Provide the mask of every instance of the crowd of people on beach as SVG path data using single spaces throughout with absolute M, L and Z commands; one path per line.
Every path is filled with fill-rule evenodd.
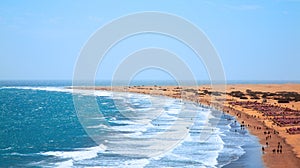
M 249 101 L 233 101 L 228 103 L 233 106 L 237 105 L 242 107 L 245 108 L 255 110 L 260 112 L 266 117 L 270 118 L 273 122 L 279 126 L 283 127 L 284 126 L 300 126 L 300 112 L 299 110 L 295 110 L 287 107 L 283 107 L 270 104 L 262 103 L 256 102 L 258 101 L 253 102 Z M 294 127 L 287 129 L 287 132 L 291 134 L 300 134 L 300 128 Z
M 287 131 L 289 134 L 300 134 L 300 127 L 291 127 L 293 128 L 288 128 Z
M 300 117 L 286 117 L 282 116 L 284 117 L 275 117 L 274 116 L 273 121 L 280 126 L 300 126 Z
M 243 121 L 242 121 L 241 125 L 245 126 L 250 127 L 258 131 L 261 130 L 261 132 L 265 137 L 265 144 L 261 148 L 263 154 L 264 154 L 269 151 L 274 154 L 282 154 L 283 152 L 283 147 L 282 143 L 278 141 L 274 145 L 274 140 L 272 140 L 272 135 L 275 135 L 280 133 L 274 129 L 267 127 L 256 126 L 252 126 Z M 297 111 L 291 109 L 278 107 L 270 105 L 259 107 L 263 103 L 251 102 L 242 102 L 236 101 L 234 102 L 230 102 L 231 105 L 239 105 L 245 108 L 256 109 L 256 110 L 260 109 L 262 113 L 267 112 L 267 110 L 271 110 L 274 109 L 278 111 L 279 109 L 283 110 L 287 110 L 295 112 Z M 237 117 L 241 117 L 242 112 L 232 107 L 228 107 L 231 111 L 235 112 L 235 113 Z M 287 130 L 290 133 L 300 133 L 300 127 L 296 128 L 291 128 Z M 254 115 L 249 115 L 253 118 L 259 118 L 258 116 Z M 282 117 L 278 117 L 275 119 L 279 118 L 282 119 Z M 247 116 L 249 114 L 245 114 L 247 118 Z M 242 130 L 245 127 L 241 127 Z
M 228 103 L 231 105 L 238 105 L 244 108 L 246 108 L 256 110 L 262 112 L 264 116 L 298 116 L 300 115 L 300 111 L 299 110 L 295 110 L 287 107 L 283 107 L 270 104 L 262 103 L 260 103 L 256 101 L 255 102 L 249 101 L 233 101 Z

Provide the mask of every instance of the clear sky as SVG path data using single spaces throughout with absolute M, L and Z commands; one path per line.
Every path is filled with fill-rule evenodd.
M 289 0 L 243 1 L 239 0 L 225 1 L 175 1 L 162 0 L 142 1 L 104 1 L 52 0 L 47 1 L 31 0 L 2 0 L 0 4 L 0 80 L 21 79 L 72 79 L 75 64 L 81 49 L 93 33 L 102 26 L 112 20 L 133 13 L 147 11 L 155 11 L 171 13 L 182 17 L 190 21 L 205 33 L 216 49 L 223 63 L 227 80 L 300 80 L 300 0 Z M 97 79 L 109 79 L 118 63 L 128 54 L 136 50 L 149 46 L 164 48 L 176 53 L 190 66 L 198 79 L 208 79 L 204 66 L 190 58 L 194 54 L 176 40 L 156 35 L 145 35 L 130 38 L 122 41 L 109 52 L 99 67 Z M 166 75 L 156 70 L 149 70 L 140 74 L 140 78 L 150 79 L 154 77 L 164 79 Z

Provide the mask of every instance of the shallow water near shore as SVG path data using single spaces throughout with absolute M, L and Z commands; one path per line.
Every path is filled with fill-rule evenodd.
M 160 155 L 156 157 L 134 156 L 123 155 L 115 152 L 120 143 L 117 140 L 110 143 L 104 144 L 95 143 L 88 135 L 82 127 L 76 115 L 73 103 L 71 91 L 62 87 L 50 86 L 52 87 L 41 87 L 35 86 L 17 87 L 0 87 L 1 122 L 0 123 L 0 167 L 16 166 L 29 167 L 35 166 L 66 167 L 156 167 L 215 167 L 245 165 L 242 167 L 251 167 L 250 163 L 256 163 L 256 167 L 262 167 L 260 147 L 257 139 L 251 135 L 245 130 L 240 130 L 240 125 L 234 122 L 234 118 L 203 106 L 187 102 L 182 102 L 178 100 L 164 97 L 155 97 L 147 95 L 135 94 L 119 93 L 118 101 L 125 101 L 130 104 L 130 110 L 137 111 L 153 111 L 163 109 L 163 115 L 147 123 L 135 122 L 122 115 L 114 105 L 114 99 L 109 92 L 98 91 L 96 95 L 97 101 L 112 129 L 118 131 L 131 137 L 148 137 L 166 131 L 174 122 L 183 105 L 193 111 L 197 111 L 194 122 L 188 130 L 188 134 L 175 146 L 171 149 L 165 151 Z M 200 134 L 206 131 L 211 133 L 206 141 L 200 141 Z M 90 125 L 90 129 L 101 129 L 109 131 L 104 125 L 97 125 Z M 91 93 L 83 91 L 77 94 L 81 96 L 90 96 Z M 217 125 L 205 126 L 205 121 L 212 123 L 219 121 Z M 109 136 L 103 133 L 104 139 Z

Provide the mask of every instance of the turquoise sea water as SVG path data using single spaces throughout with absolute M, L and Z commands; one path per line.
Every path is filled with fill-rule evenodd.
M 249 155 L 255 155 L 256 167 L 262 167 L 260 150 L 260 146 L 257 139 L 249 134 L 246 130 L 240 130 L 239 125 L 234 123 L 234 118 L 200 105 L 164 97 L 153 97 L 148 95 L 120 93 L 113 97 L 111 92 L 96 91 L 98 93 L 91 93 L 84 91 L 75 94 L 81 98 L 90 97 L 95 97 L 105 119 L 109 125 L 89 125 L 89 129 L 101 129 L 103 134 L 99 134 L 103 143 L 96 142 L 91 138 L 78 118 L 74 105 L 72 91 L 63 87 L 71 84 L 67 82 L 29 82 L 25 83 L 10 81 L 9 85 L 5 82 L 0 88 L 0 167 L 220 167 L 234 163 L 240 158 Z M 124 154 L 124 151 L 137 150 L 142 139 L 169 131 L 171 126 L 178 120 L 178 115 L 181 110 L 189 110 L 197 113 L 186 134 L 175 146 L 162 152 L 158 156 L 132 155 Z M 161 114 L 151 121 L 143 122 L 127 117 L 126 113 L 134 113 L 148 116 L 159 110 Z M 130 144 L 121 137 L 116 133 L 139 139 L 136 144 Z M 199 139 L 204 132 L 210 132 L 210 136 L 204 141 Z M 160 142 L 173 142 L 171 137 Z M 218 121 L 217 125 L 211 124 L 207 128 L 206 123 L 214 123 Z M 243 167 L 247 167 L 249 160 L 246 160 Z M 118 108 L 117 105 L 127 108 Z M 251 148 L 251 153 L 246 152 Z M 83 106 L 89 106 L 88 102 Z

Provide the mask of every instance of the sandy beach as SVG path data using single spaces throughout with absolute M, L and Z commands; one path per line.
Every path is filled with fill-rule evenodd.
M 189 86 L 185 87 L 169 86 L 154 86 L 102 87 L 96 87 L 95 90 L 105 90 L 127 92 L 167 96 L 169 97 L 188 100 L 211 106 L 235 117 L 237 121 L 246 127 L 250 132 L 252 134 L 259 138 L 262 147 L 263 161 L 266 167 L 284 167 L 295 168 L 300 166 L 300 132 L 298 129 L 300 126 L 299 117 L 300 102 L 299 100 L 300 84 L 238 84 L 234 85 L 226 85 L 226 92 L 222 92 L 218 90 L 213 90 L 209 85 L 205 86 L 193 87 Z M 89 87 L 80 87 L 80 89 L 92 89 Z

